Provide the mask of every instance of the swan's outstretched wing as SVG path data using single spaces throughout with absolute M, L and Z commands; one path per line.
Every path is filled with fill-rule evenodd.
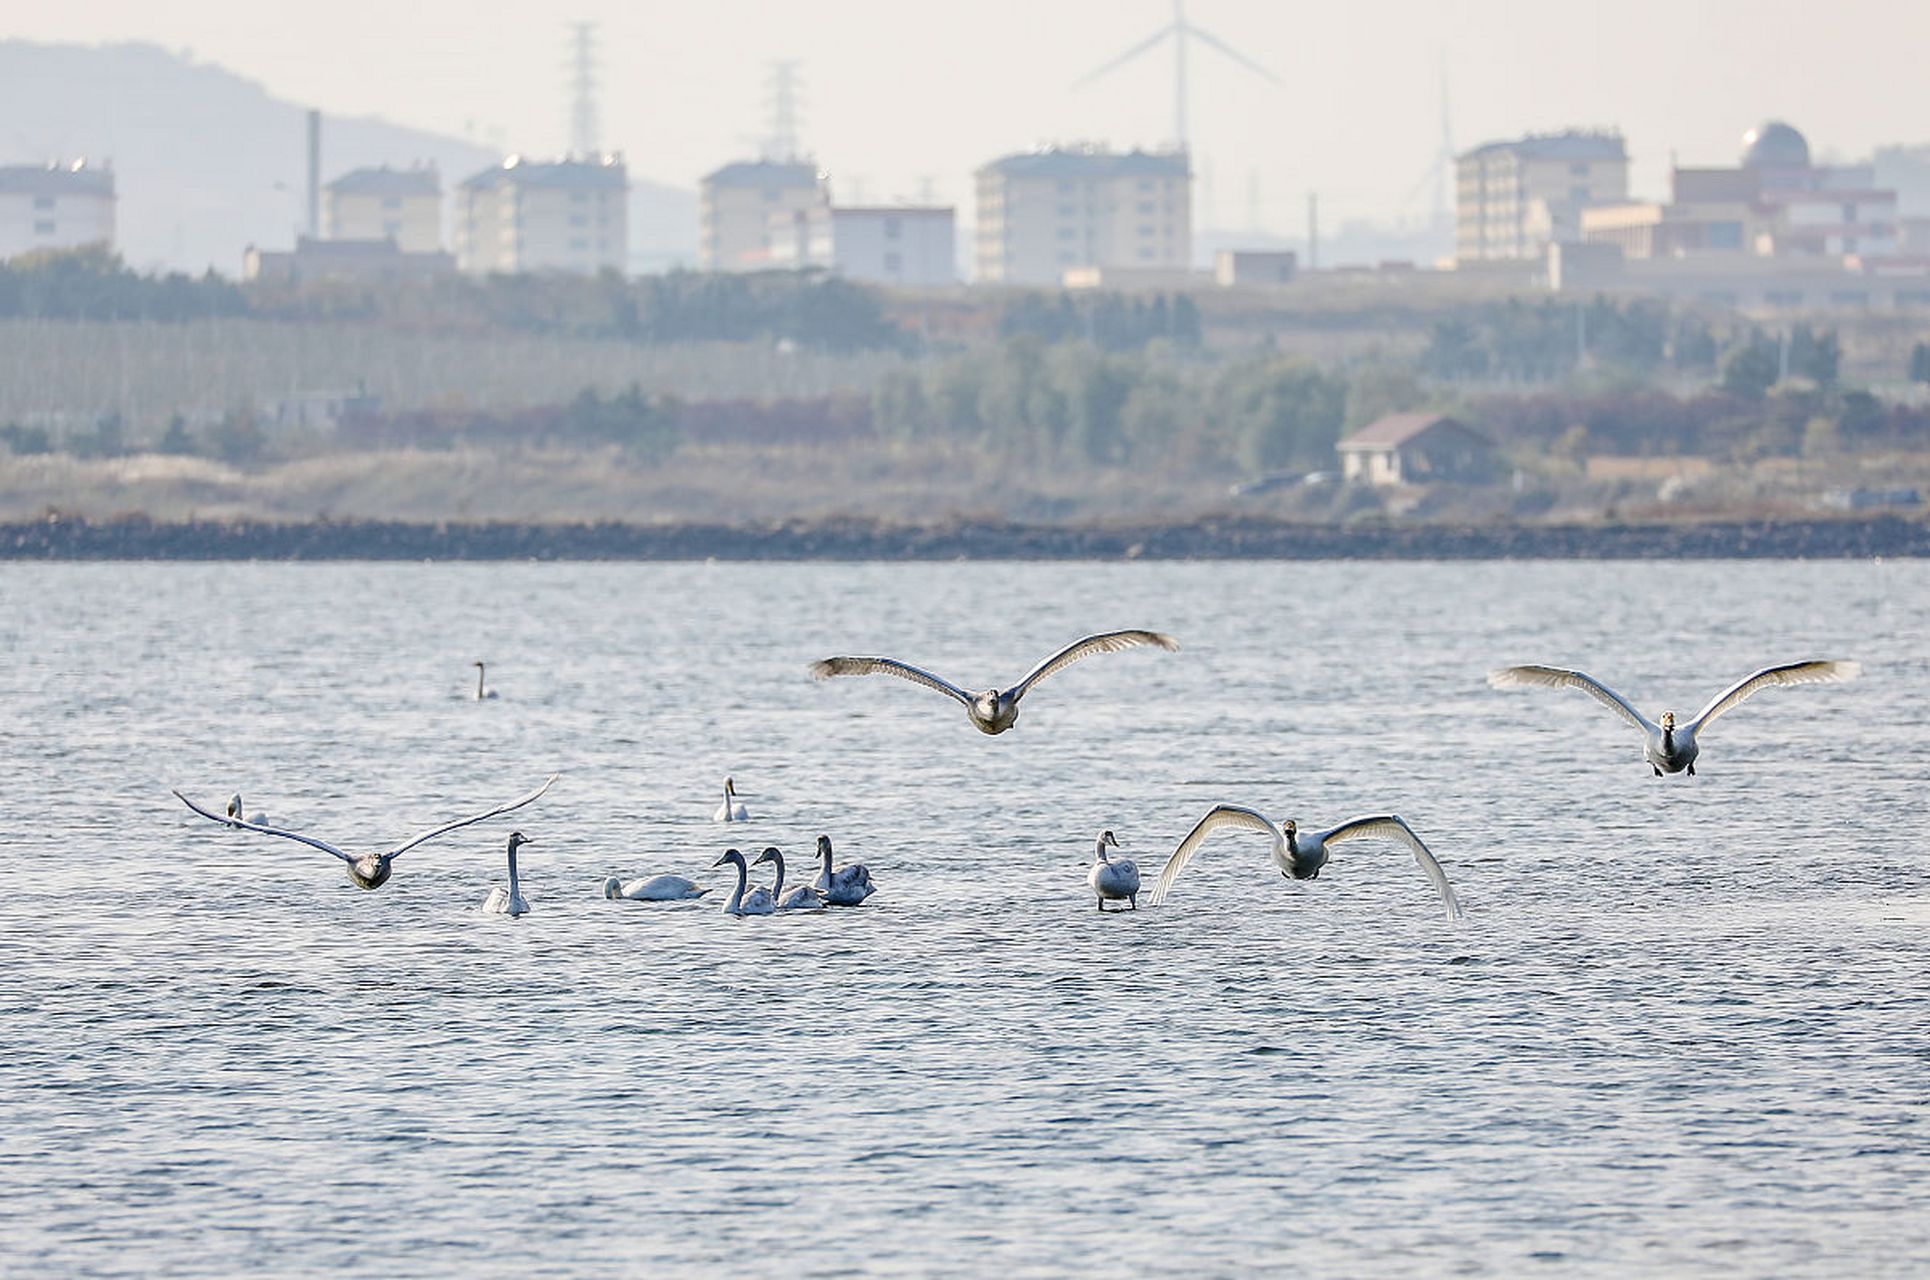
M 882 657 L 832 657 L 813 663 L 810 668 L 811 674 L 819 680 L 848 675 L 890 674 L 944 693 L 968 707 L 972 704 L 972 697 L 959 687 L 928 671 L 894 659 Z
M 1159 876 L 1149 900 L 1150 904 L 1157 905 L 1163 902 L 1176 878 L 1193 857 L 1199 847 L 1212 832 L 1224 827 L 1235 827 L 1262 832 L 1275 839 L 1280 839 L 1279 829 L 1260 812 L 1243 806 L 1220 805 L 1208 812 L 1182 841 L 1167 861 Z
M 1332 829 L 1318 834 L 1316 838 L 1323 843 L 1339 843 L 1347 840 L 1379 835 L 1391 836 L 1407 845 L 1441 897 L 1450 920 L 1461 918 L 1462 910 L 1443 869 L 1415 832 L 1398 815 L 1376 815 L 1353 818 Z
M 1845 660 L 1812 660 L 1767 667 L 1757 671 L 1737 682 L 1711 700 L 1690 723 L 1691 728 L 1699 728 L 1738 705 L 1762 688 L 1843 681 L 1856 678 L 1861 672 L 1861 663 Z
M 222 825 L 290 839 L 326 852 L 346 862 L 353 863 L 356 859 L 350 854 L 328 843 L 302 834 L 265 825 L 244 819 L 215 814 L 190 800 L 178 790 L 171 790 L 173 794 L 196 813 Z
M 1089 655 L 1151 645 L 1170 651 L 1178 650 L 1177 641 L 1165 634 L 1148 630 L 1121 630 L 1087 636 L 1075 642 L 1040 663 L 1012 688 L 1012 696 L 1016 700 L 1038 681 Z
M 422 843 L 459 828 L 481 822 L 519 808 L 532 802 L 546 793 L 561 776 L 553 773 L 541 786 L 525 796 L 481 814 L 451 822 L 418 835 L 384 855 L 385 859 L 391 860 Z
M 1496 688 L 1524 686 L 1568 687 L 1582 690 L 1610 708 L 1632 725 L 1645 733 L 1659 732 L 1659 727 L 1645 717 L 1623 696 L 1586 674 L 1578 671 L 1539 665 L 1518 665 L 1491 671 L 1487 683 Z

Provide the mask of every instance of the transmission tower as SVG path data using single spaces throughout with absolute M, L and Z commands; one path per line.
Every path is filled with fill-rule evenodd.
M 572 154 L 583 157 L 593 157 L 599 154 L 599 117 L 596 94 L 596 24 L 588 22 L 571 23 L 570 60 L 572 101 L 570 123 L 570 149 Z
M 765 102 L 767 113 L 767 129 L 762 148 L 764 159 L 783 163 L 795 162 L 802 157 L 803 151 L 799 136 L 800 62 L 793 60 L 777 60 L 769 63 L 767 68 Z

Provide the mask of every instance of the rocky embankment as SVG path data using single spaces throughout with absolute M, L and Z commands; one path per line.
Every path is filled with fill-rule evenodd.
M 255 520 L 159 522 L 141 516 L 98 521 L 52 514 L 30 521 L 0 524 L 0 558 L 18 560 L 739 560 L 1170 559 L 1837 558 L 1930 556 L 1930 522 L 1899 518 L 1671 523 L 1322 525 L 1258 519 L 1208 519 L 1184 523 L 1060 526 L 971 521 L 915 526 L 852 519 L 735 525 L 594 523 L 416 523 L 365 521 L 268 522 Z

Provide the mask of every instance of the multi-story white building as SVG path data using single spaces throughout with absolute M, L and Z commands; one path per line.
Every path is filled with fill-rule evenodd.
M 1582 210 L 1628 200 L 1628 158 L 1623 140 L 1618 134 L 1573 131 L 1487 144 L 1457 157 L 1456 258 L 1458 263 L 1541 261 L 1550 243 L 1571 243 L 1580 239 Z
M 329 240 L 392 241 L 405 253 L 433 253 L 442 248 L 442 198 L 439 176 L 434 167 L 399 170 L 383 167 L 354 170 L 326 184 L 323 212 L 323 237 Z
M 829 193 L 822 173 L 809 161 L 760 160 L 731 163 L 703 177 L 700 189 L 700 264 L 704 270 L 730 272 L 759 270 L 778 265 L 773 258 L 773 227 L 781 237 L 790 235 L 796 215 L 808 215 L 829 205 Z
M 38 250 L 72 249 L 92 245 L 112 246 L 114 241 L 115 188 L 111 169 L 78 161 L 57 166 L 0 166 L 0 260 Z
M 627 264 L 627 170 L 619 155 L 532 163 L 515 156 L 464 181 L 459 189 L 456 229 L 458 266 L 474 274 L 540 272 L 593 274 L 606 270 L 624 271 Z
M 957 281 L 955 219 L 953 208 L 904 206 L 842 207 L 821 205 L 800 212 L 771 214 L 769 261 L 771 266 L 795 268 L 820 267 L 851 279 L 883 285 L 913 288 L 949 285 Z
M 997 159 L 977 171 L 976 276 L 985 283 L 1056 285 L 1079 269 L 1184 270 L 1191 264 L 1191 176 L 1188 153 L 1109 152 L 1088 147 L 1046 149 Z

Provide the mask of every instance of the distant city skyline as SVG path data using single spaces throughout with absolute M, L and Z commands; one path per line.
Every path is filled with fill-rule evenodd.
M 84 1 L 10 16 L 0 36 L 62 42 L 150 41 L 257 79 L 273 93 L 342 116 L 374 116 L 539 156 L 564 152 L 570 136 L 570 23 L 598 23 L 601 138 L 640 174 L 693 189 L 702 173 L 757 151 L 768 62 L 784 58 L 802 63 L 801 136 L 841 192 L 875 200 L 931 194 L 970 217 L 972 171 L 995 157 L 1042 142 L 1094 139 L 1122 148 L 1166 143 L 1172 116 L 1170 51 L 1162 47 L 1077 92 L 1077 79 L 1172 19 L 1170 0 L 1062 0 L 1050 6 L 993 0 L 971 7 L 832 0 L 806 7 L 727 0 L 650 12 L 604 0 L 478 16 L 470 6 L 431 0 L 400 8 L 354 0 L 307 10 L 223 0 L 179 0 L 163 8 L 119 0 Z M 1190 0 L 1188 16 L 1281 77 L 1276 87 L 1196 49 L 1192 65 L 1197 227 L 1245 227 L 1254 221 L 1273 234 L 1300 235 L 1308 191 L 1319 191 L 1323 223 L 1424 221 L 1434 203 L 1433 166 L 1440 147 L 1440 73 L 1446 67 L 1455 146 L 1567 127 L 1618 127 L 1628 139 L 1634 193 L 1662 195 L 1672 152 L 1685 164 L 1731 164 L 1744 129 L 1771 116 L 1797 124 L 1823 157 L 1863 156 L 1879 145 L 1930 140 L 1918 62 L 1930 39 L 1930 7 L 1842 0 L 1822 23 L 1792 3 L 1626 1 L 1606 24 L 1600 12 L 1501 0 L 1445 6 L 1423 0 L 1369 0 L 1340 10 L 1229 0 Z M 27 120 L 0 125 L 0 150 L 19 156 L 58 146 L 57 125 Z

